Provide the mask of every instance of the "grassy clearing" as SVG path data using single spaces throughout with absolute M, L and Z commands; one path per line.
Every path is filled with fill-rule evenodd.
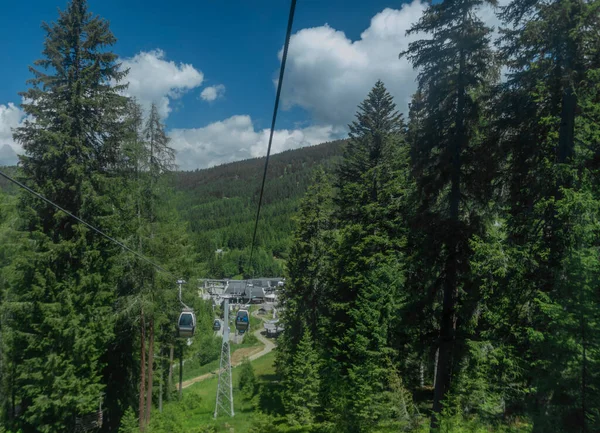
M 183 398 L 181 402 L 169 402 L 165 404 L 163 413 L 154 412 L 152 420 L 150 432 L 155 433 L 176 432 L 180 433 L 223 432 L 227 433 L 238 432 L 248 432 L 255 417 L 255 405 L 243 398 L 238 388 L 239 368 L 233 368 L 233 376 L 235 411 L 235 417 L 220 416 L 217 420 L 213 419 L 217 386 L 217 378 L 211 378 L 193 385 L 183 390 Z M 252 362 L 259 384 L 265 387 L 277 386 L 274 367 L 275 352 L 272 352 Z M 268 393 L 274 401 L 264 401 L 258 402 L 261 406 L 265 405 L 271 408 L 277 408 L 276 393 Z
M 183 369 L 183 380 L 185 381 L 191 379 L 218 369 L 220 360 L 219 358 L 203 365 L 200 364 L 199 360 L 195 359 L 190 359 L 185 361 Z M 241 344 L 231 343 L 231 355 L 234 359 L 234 354 L 238 351 L 247 351 L 244 349 L 253 348 L 259 348 L 260 351 L 264 345 L 257 339 L 253 336 L 255 338 L 244 338 Z M 174 368 L 174 374 L 177 381 L 179 376 L 179 363 L 176 361 Z

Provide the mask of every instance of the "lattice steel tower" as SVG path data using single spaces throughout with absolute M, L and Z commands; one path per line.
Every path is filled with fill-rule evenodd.
M 234 407 L 232 387 L 231 359 L 230 355 L 229 332 L 229 304 L 228 299 L 224 299 L 224 323 L 222 347 L 220 361 L 219 375 L 214 416 L 216 419 L 220 411 L 225 413 L 232 417 L 234 416 Z

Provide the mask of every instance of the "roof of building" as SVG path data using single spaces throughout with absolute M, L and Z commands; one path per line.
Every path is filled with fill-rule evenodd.
M 224 293 L 226 294 L 230 294 L 245 295 L 249 289 L 249 288 L 246 281 L 242 280 L 230 280 Z
M 224 293 L 227 295 L 231 295 L 252 296 L 252 298 L 265 298 L 265 287 L 259 286 L 255 286 L 251 284 L 246 280 L 230 280 Z

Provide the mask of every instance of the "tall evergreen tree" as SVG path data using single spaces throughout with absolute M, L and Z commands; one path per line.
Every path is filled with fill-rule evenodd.
M 105 386 L 101 382 L 102 366 L 100 359 L 112 334 L 113 270 L 112 258 L 116 256 L 115 248 L 95 233 L 46 203 L 23 193 L 20 208 L 24 229 L 35 246 L 30 257 L 20 257 L 14 262 L 18 279 L 10 290 L 14 301 L 8 325 L 14 334 L 13 346 L 19 348 L 21 358 L 15 367 L 15 398 L 23 411 L 16 423 L 23 431 L 60 432 L 73 428 L 75 417 L 97 409 Z M 21 158 L 22 175 L 26 184 L 57 204 L 104 230 L 116 224 L 109 200 L 103 193 L 112 190 L 111 170 L 115 167 L 118 143 L 121 137 L 125 98 L 119 95 L 124 86 L 118 84 L 126 75 L 117 62 L 117 55 L 108 50 L 116 41 L 106 21 L 88 12 L 86 0 L 72 0 L 55 23 L 42 25 L 47 35 L 42 58 L 30 70 L 34 77 L 27 82 L 32 86 L 23 95 L 23 109 L 29 117 L 13 136 L 23 147 L 26 153 Z
M 171 172 L 175 167 L 175 152 L 173 148 L 169 147 L 170 138 L 166 134 L 165 127 L 160 118 L 156 104 L 152 102 L 149 115 L 144 128 L 144 137 L 147 143 L 149 154 L 148 169 L 153 183 L 157 182 L 158 178 L 162 175 Z
M 325 393 L 336 411 L 338 420 L 346 431 L 368 431 L 380 415 L 380 399 L 386 383 L 384 366 L 389 344 L 392 299 L 401 289 L 403 281 L 403 267 L 402 248 L 405 236 L 402 223 L 402 207 L 405 190 L 404 176 L 399 175 L 406 166 L 405 125 L 383 83 L 379 80 L 359 108 L 356 119 L 350 126 L 350 139 L 337 173 L 336 183 L 337 189 L 335 219 L 338 231 L 334 245 L 327 314 L 325 319 L 327 338 L 323 344 L 326 354 Z
M 290 374 L 286 376 L 283 384 L 284 390 L 283 397 L 289 422 L 293 425 L 308 425 L 314 422 L 319 406 L 320 379 L 319 375 L 320 361 L 309 329 L 305 327 L 302 333 L 302 337 L 298 345 L 290 366 Z
M 487 2 L 480 0 L 458 0 L 429 5 L 419 21 L 407 33 L 423 32 L 432 36 L 411 43 L 407 51 L 400 54 L 407 56 L 418 70 L 419 95 L 423 97 L 423 129 L 412 149 L 414 173 L 422 199 L 419 212 L 425 214 L 432 213 L 435 219 L 425 230 L 438 229 L 436 238 L 441 240 L 442 261 L 440 273 L 443 296 L 441 316 L 439 320 L 439 356 L 435 381 L 432 428 L 437 428 L 444 398 L 449 391 L 464 337 L 457 327 L 460 322 L 458 311 L 460 292 L 470 292 L 468 267 L 470 253 L 468 241 L 472 234 L 481 231 L 481 218 L 478 211 L 485 204 L 480 198 L 474 207 L 464 205 L 474 194 L 478 180 L 474 175 L 475 153 L 475 138 L 481 111 L 481 102 L 475 95 L 493 74 L 494 57 L 490 48 L 489 30 L 477 16 L 476 9 Z
M 332 190 L 329 179 L 322 169 L 317 169 L 314 179 L 314 184 L 310 186 L 301 204 L 297 220 L 297 226 L 287 265 L 287 280 L 281 294 L 281 301 L 285 306 L 283 317 L 287 331 L 282 337 L 282 348 L 292 348 L 298 345 L 307 326 L 313 338 L 319 339 L 322 324 L 320 318 L 326 311 L 326 296 L 329 265 L 332 222 Z M 284 360 L 283 365 L 288 364 Z
M 521 361 L 526 368 L 527 384 L 534 390 L 528 399 L 528 409 L 534 421 L 534 431 L 591 431 L 598 426 L 598 415 L 589 404 L 599 398 L 596 388 L 597 379 L 588 368 L 598 350 L 598 341 L 593 338 L 596 321 L 593 306 L 599 298 L 589 284 L 598 274 L 597 242 L 591 234 L 597 217 L 598 196 L 594 194 L 597 156 L 592 123 L 598 120 L 598 49 L 600 38 L 595 29 L 598 25 L 598 1 L 566 1 L 544 2 L 514 1 L 503 10 L 502 16 L 509 29 L 504 31 L 503 51 L 510 72 L 498 108 L 503 114 L 497 122 L 497 129 L 502 131 L 502 144 L 509 157 L 505 172 L 508 213 L 508 241 L 515 266 L 509 277 L 509 284 L 526 313 L 526 317 L 511 317 L 522 324 L 521 333 L 513 333 L 514 344 L 523 349 Z
M 128 240 L 139 251 L 180 276 L 188 267 L 185 261 L 187 239 L 182 231 L 185 227 L 168 208 L 172 194 L 167 177 L 174 166 L 175 152 L 169 145 L 169 141 L 155 105 L 151 106 L 147 119 L 144 121 L 142 108 L 133 100 L 128 105 L 127 138 L 122 144 L 122 177 L 126 186 L 123 190 L 122 199 L 124 210 L 129 216 L 128 231 L 133 234 Z M 176 292 L 175 284 L 149 264 L 137 259 L 126 263 L 124 277 L 121 283 L 123 326 L 129 326 L 130 332 L 139 337 L 139 375 L 139 380 L 132 379 L 138 384 L 138 401 L 139 427 L 142 432 L 150 423 L 154 391 L 154 352 L 164 350 L 164 346 L 174 344 L 172 333 L 175 320 L 174 314 L 181 306 L 173 304 Z M 171 306 L 170 312 L 162 307 Z M 171 332 L 165 332 L 162 328 L 169 328 Z

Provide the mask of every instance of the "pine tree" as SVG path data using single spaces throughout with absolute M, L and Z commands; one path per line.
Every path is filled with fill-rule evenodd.
M 502 143 L 509 158 L 505 173 L 508 189 L 506 200 L 508 208 L 508 239 L 514 267 L 508 283 L 527 316 L 518 318 L 510 311 L 512 321 L 523 324 L 520 333 L 512 333 L 514 344 L 522 349 L 521 361 L 526 367 L 527 384 L 534 390 L 527 400 L 535 431 L 592 431 L 598 424 L 598 413 L 591 410 L 590 401 L 598 402 L 597 379 L 587 368 L 598 349 L 598 342 L 593 338 L 596 321 L 592 306 L 599 300 L 589 285 L 598 273 L 597 255 L 590 231 L 596 223 L 598 205 L 595 184 L 594 128 L 589 128 L 598 118 L 598 57 L 597 50 L 600 40 L 595 29 L 598 25 L 597 2 L 575 1 L 529 2 L 515 1 L 503 10 L 502 17 L 509 29 L 504 32 L 503 50 L 509 70 L 508 79 L 498 108 L 504 113 L 497 123 L 497 129 L 504 131 Z
M 296 347 L 302 337 L 304 327 L 308 326 L 313 338 L 318 339 L 321 325 L 320 316 L 325 313 L 325 297 L 328 267 L 330 239 L 332 204 L 332 190 L 329 179 L 322 169 L 317 169 L 314 178 L 314 183 L 309 188 L 300 206 L 299 214 L 297 218 L 297 226 L 287 265 L 287 280 L 281 294 L 281 301 L 285 306 L 283 318 L 287 332 L 281 337 L 284 341 L 282 347 Z
M 119 433 L 135 433 L 139 432 L 138 426 L 138 421 L 135 416 L 135 412 L 129 407 L 125 412 L 120 424 L 119 429 Z
M 480 230 L 480 215 L 465 208 L 464 203 L 473 196 L 473 186 L 477 184 L 470 166 L 476 163 L 473 144 L 479 122 L 481 100 L 475 96 L 493 74 L 494 57 L 488 43 L 490 31 L 476 15 L 476 9 L 486 2 L 482 0 L 463 0 L 445 2 L 429 6 L 420 20 L 407 33 L 427 32 L 433 37 L 412 42 L 404 53 L 418 70 L 419 89 L 424 99 L 425 118 L 422 131 L 412 152 L 415 177 L 422 199 L 419 211 L 425 214 L 431 212 L 438 223 L 431 224 L 429 229 L 439 227 L 437 238 L 441 240 L 445 257 L 440 272 L 443 288 L 443 298 L 439 339 L 439 356 L 435 384 L 433 411 L 431 426 L 437 428 L 444 398 L 450 389 L 454 366 L 458 365 L 461 331 L 457 326 L 458 316 L 457 305 L 460 291 L 470 291 L 467 285 L 469 255 L 468 238 Z
M 385 385 L 384 359 L 390 346 L 389 335 L 392 324 L 391 309 L 392 299 L 402 291 L 404 265 L 402 250 L 405 239 L 403 220 L 403 208 L 406 191 L 407 148 L 404 139 L 405 125 L 383 83 L 379 80 L 359 108 L 357 119 L 350 127 L 350 139 L 342 161 L 337 171 L 334 221 L 337 231 L 332 250 L 330 286 L 327 295 L 327 312 L 323 320 L 326 335 L 322 344 L 325 362 L 323 375 L 324 399 L 334 407 L 335 417 L 345 431 L 354 432 L 369 431 L 381 415 L 379 399 Z
M 122 204 L 130 216 L 129 231 L 135 234 L 130 241 L 142 253 L 174 272 L 180 273 L 189 266 L 184 264 L 187 246 L 185 227 L 170 210 L 172 192 L 166 177 L 175 166 L 174 161 L 175 153 L 171 147 L 156 107 L 153 103 L 145 123 L 142 108 L 133 99 L 128 105 L 128 135 L 122 146 L 123 159 L 122 176 L 127 187 L 123 189 Z M 171 312 L 178 311 L 181 305 L 174 305 L 176 289 L 173 282 L 146 262 L 136 260 L 128 263 L 122 283 L 123 314 L 131 329 L 139 332 L 140 357 L 138 406 L 140 430 L 144 431 L 150 422 L 154 392 L 154 356 L 155 348 L 160 351 L 163 345 L 174 344 L 172 335 L 160 328 L 167 327 L 172 330 L 177 317 L 162 308 L 168 304 L 172 307 Z M 158 334 L 162 341 L 155 341 Z M 193 256 L 188 256 L 188 260 L 193 260 Z
M 14 334 L 13 348 L 19 348 L 21 358 L 15 368 L 15 399 L 24 411 L 16 424 L 25 431 L 58 432 L 73 429 L 74 417 L 96 410 L 103 390 L 101 357 L 112 334 L 113 260 L 118 251 L 104 239 L 46 203 L 23 193 L 21 197 L 20 214 L 29 238 L 36 246 L 26 262 L 20 256 L 15 266 L 20 281 L 11 288 L 11 297 L 18 302 L 11 312 L 12 318 L 8 324 Z M 29 117 L 13 136 L 23 147 L 26 153 L 21 158 L 21 168 L 25 183 L 49 199 L 103 230 L 117 225 L 118 216 L 112 214 L 108 193 L 116 187 L 110 175 L 116 163 L 117 146 L 122 134 L 122 118 L 125 98 L 119 95 L 124 86 L 119 84 L 126 74 L 116 62 L 117 56 L 106 49 L 117 42 L 106 21 L 89 13 L 85 0 L 72 0 L 55 23 L 42 25 L 46 35 L 42 59 L 34 63 L 42 69 L 30 68 L 33 78 L 27 82 L 32 86 L 22 95 L 26 101 L 22 107 Z
M 389 141 L 404 132 L 405 126 L 401 114 L 397 112 L 392 97 L 387 91 L 382 81 L 378 80 L 366 99 L 359 105 L 355 120 L 349 125 L 349 140 L 345 149 L 343 160 L 337 171 L 336 186 L 339 191 L 339 196 L 336 201 L 340 218 L 348 222 L 363 222 L 366 215 L 361 210 L 361 204 L 366 200 L 372 202 L 377 201 L 377 194 L 381 187 L 376 178 L 377 170 L 371 172 L 372 176 L 367 188 L 361 188 L 366 173 L 382 165 L 384 158 L 389 151 L 386 147 L 390 146 Z
M 309 329 L 305 327 L 302 332 L 302 336 L 297 346 L 289 368 L 289 373 L 284 380 L 283 384 L 284 388 L 283 399 L 285 405 L 288 422 L 293 425 L 309 425 L 314 422 L 319 408 L 320 376 L 319 378 L 320 359 Z
M 173 148 L 169 147 L 170 138 L 166 134 L 164 125 L 161 121 L 156 104 L 153 103 L 144 129 L 144 137 L 149 148 L 149 163 L 148 167 L 152 180 L 156 182 L 159 176 L 172 171 L 175 167 L 175 152 Z
M 17 216 L 15 210 L 15 206 L 16 202 L 15 198 L 0 192 L 0 244 L 2 247 L 0 250 L 0 425 L 2 425 L 4 420 L 12 416 L 13 412 L 11 397 L 13 390 L 11 370 L 14 366 L 14 358 L 16 353 L 11 352 L 11 336 L 9 333 L 10 328 L 5 326 L 8 311 L 7 307 L 7 297 L 11 279 L 11 268 L 12 258 L 19 253 L 19 243 L 15 235 L 14 227 L 17 226 Z
M 241 365 L 240 370 L 239 383 L 238 387 L 247 398 L 252 398 L 256 390 L 257 382 L 253 367 L 248 358 L 244 358 Z

